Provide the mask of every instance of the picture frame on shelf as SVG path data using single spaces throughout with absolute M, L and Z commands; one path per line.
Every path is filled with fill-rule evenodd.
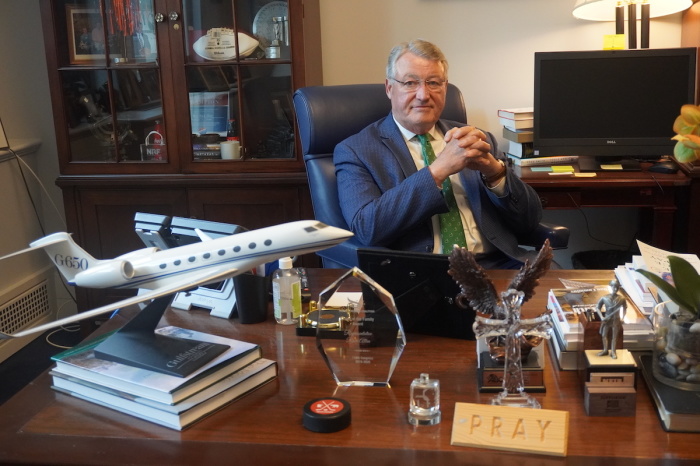
M 81 5 L 67 4 L 66 9 L 67 33 L 68 37 L 69 57 L 70 64 L 87 64 L 105 57 L 104 28 L 102 20 L 102 16 L 99 9 L 91 8 L 86 8 Z

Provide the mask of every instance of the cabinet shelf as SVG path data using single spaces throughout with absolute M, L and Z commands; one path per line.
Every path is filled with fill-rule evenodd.
M 319 0 L 59 0 L 40 0 L 60 174 L 57 184 L 62 190 L 69 229 L 95 258 L 113 257 L 139 247 L 132 220 L 137 211 L 234 223 L 250 229 L 313 217 L 291 98 L 297 87 L 321 84 Z M 289 44 L 280 58 L 266 58 L 262 40 L 250 57 L 235 56 L 228 60 L 206 60 L 194 53 L 193 43 L 212 28 L 225 28 L 251 36 L 257 13 L 271 3 L 275 11 L 285 11 Z M 220 141 L 227 137 L 226 128 L 233 118 L 244 157 L 238 160 L 198 160 L 194 151 L 201 131 Z M 110 300 L 109 292 L 79 291 L 79 306 L 86 309 Z M 301 259 L 307 267 L 319 264 L 314 255 Z M 127 58 L 127 63 L 115 63 L 112 57 Z M 163 13 L 163 21 L 156 21 L 157 13 Z M 128 15 L 119 7 L 129 7 Z

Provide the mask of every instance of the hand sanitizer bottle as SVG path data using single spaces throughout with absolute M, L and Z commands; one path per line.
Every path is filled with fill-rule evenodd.
M 279 259 L 279 268 L 273 274 L 272 279 L 273 301 L 274 315 L 277 323 L 287 325 L 296 324 L 301 314 L 301 279 L 296 269 L 292 268 L 292 259 L 289 257 Z
M 410 387 L 410 406 L 408 414 L 408 420 L 411 425 L 434 425 L 440 423 L 441 419 L 440 402 L 440 393 L 439 380 L 435 379 L 430 379 L 428 373 L 421 373 L 419 378 L 413 380 Z

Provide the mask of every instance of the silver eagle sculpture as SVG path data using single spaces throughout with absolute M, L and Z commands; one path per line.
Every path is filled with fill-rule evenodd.
M 464 308 L 470 308 L 483 315 L 496 319 L 503 319 L 508 314 L 492 282 L 488 277 L 485 270 L 477 263 L 473 254 L 465 248 L 455 247 L 449 257 L 449 274 L 460 287 L 460 292 L 455 298 L 458 305 Z M 547 238 L 532 264 L 527 260 L 505 290 L 513 289 L 524 293 L 523 302 L 527 301 L 533 296 L 540 277 L 544 275 L 550 267 L 553 259 L 552 249 Z

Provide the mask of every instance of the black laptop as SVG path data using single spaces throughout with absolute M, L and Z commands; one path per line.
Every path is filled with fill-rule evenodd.
M 393 295 L 405 332 L 471 340 L 475 339 L 472 327 L 475 316 L 474 310 L 459 307 L 456 303 L 455 298 L 459 292 L 459 287 L 448 273 L 449 265 L 448 255 L 411 252 L 383 249 L 361 248 L 357 250 L 359 268 Z

